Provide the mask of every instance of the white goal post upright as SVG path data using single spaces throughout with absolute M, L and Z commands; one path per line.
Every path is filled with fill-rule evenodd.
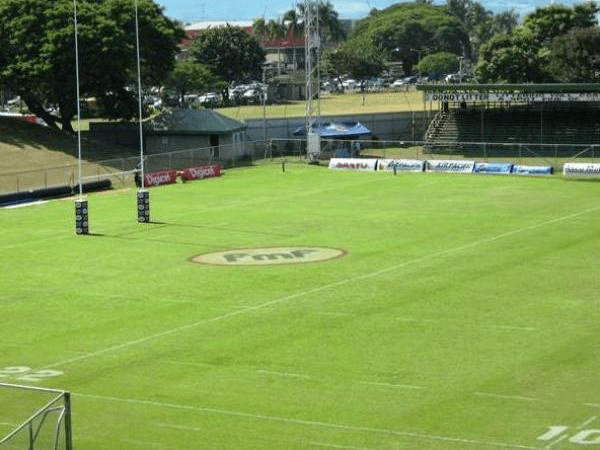
M 89 234 L 89 222 L 88 203 L 87 199 L 83 197 L 82 176 L 82 162 L 81 139 L 81 119 L 80 96 L 79 65 L 78 34 L 77 7 L 76 0 L 73 0 L 74 33 L 75 55 L 76 77 L 77 124 L 77 142 L 78 164 L 78 179 L 79 195 L 75 203 L 75 232 L 79 235 L 85 235 Z
M 137 194 L 137 219 L 139 223 L 148 223 L 150 220 L 150 200 L 149 191 L 145 187 L 144 153 L 143 148 L 143 125 L 142 121 L 143 117 L 142 102 L 142 90 L 141 75 L 140 52 L 139 31 L 138 0 L 134 0 L 135 16 L 136 45 L 137 61 L 137 72 L 138 94 L 138 111 L 139 133 L 140 161 L 140 188 Z

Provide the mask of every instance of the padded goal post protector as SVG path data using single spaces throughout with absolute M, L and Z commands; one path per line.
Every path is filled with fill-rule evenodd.
M 150 222 L 150 209 L 149 190 L 139 190 L 137 193 L 137 203 L 138 219 L 137 219 L 139 223 L 146 223 Z
M 75 228 L 76 234 L 81 235 L 85 235 L 89 234 L 89 224 L 88 199 L 77 199 L 75 202 Z

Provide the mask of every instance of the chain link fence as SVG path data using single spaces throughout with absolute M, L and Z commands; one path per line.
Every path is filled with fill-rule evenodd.
M 600 145 L 594 144 L 586 145 L 578 144 L 484 143 L 471 142 L 435 145 L 421 141 L 404 141 L 369 139 L 359 140 L 345 140 L 322 139 L 320 159 L 323 164 L 333 157 L 367 157 L 429 160 L 442 159 L 464 159 L 482 162 L 508 162 L 516 164 L 547 165 L 554 167 L 555 172 L 560 172 L 566 162 L 600 162 Z M 167 169 L 180 169 L 207 164 L 219 164 L 224 168 L 240 167 L 258 164 L 284 158 L 289 161 L 306 161 L 306 139 L 271 139 L 247 142 L 245 154 L 240 155 L 225 146 L 200 148 L 144 156 L 144 171 L 149 172 Z M 58 186 L 73 186 L 75 191 L 79 181 L 79 164 L 4 174 L 0 174 L 0 193 L 21 192 Z M 81 161 L 81 178 L 84 182 L 110 179 L 114 187 L 132 185 L 134 172 L 140 168 L 140 156 L 97 161 Z

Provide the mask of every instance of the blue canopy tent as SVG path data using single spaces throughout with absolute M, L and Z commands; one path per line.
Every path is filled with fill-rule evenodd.
M 319 134 L 322 139 L 344 139 L 348 140 L 364 138 L 372 135 L 372 132 L 366 127 L 358 122 L 352 121 L 344 121 L 340 122 L 316 122 L 311 126 L 314 133 Z M 294 136 L 306 136 L 306 127 L 301 127 L 294 131 Z
M 359 142 L 353 142 L 353 141 L 366 138 L 373 134 L 368 128 L 356 121 L 342 121 L 340 122 L 315 122 L 311 127 L 314 134 L 319 135 L 320 138 L 324 140 L 321 145 L 321 151 L 336 157 L 345 157 L 358 156 L 361 147 Z M 294 136 L 306 136 L 306 127 L 302 127 L 293 132 Z

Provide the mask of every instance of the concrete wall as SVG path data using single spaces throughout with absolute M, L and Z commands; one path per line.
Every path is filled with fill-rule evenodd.
M 421 141 L 432 117 L 431 111 L 417 111 L 413 112 L 402 112 L 371 114 L 360 114 L 329 116 L 322 116 L 323 121 L 339 121 L 350 120 L 360 122 L 372 131 L 374 136 L 383 141 Z M 295 139 L 294 130 L 304 126 L 304 118 L 300 117 L 287 118 L 247 119 L 247 128 L 245 132 L 246 140 L 255 141 L 261 141 L 265 139 Z M 137 125 L 105 124 L 91 124 L 90 131 L 90 137 L 104 142 L 128 146 L 132 148 L 139 148 Z M 145 139 L 146 151 L 150 153 L 157 153 L 210 146 L 208 136 L 167 136 L 168 145 L 164 143 L 161 136 L 152 136 L 148 135 Z M 226 146 L 233 144 L 231 136 L 220 136 L 219 145 Z M 248 149 L 247 144 L 244 148 Z
M 321 121 L 357 121 L 364 125 L 372 131 L 374 136 L 381 140 L 422 141 L 432 116 L 430 111 L 417 111 L 415 112 L 402 112 L 371 114 L 362 114 L 327 116 L 322 116 Z M 260 119 L 250 119 L 244 120 L 248 127 L 246 131 L 249 140 L 278 139 L 294 139 L 293 131 L 304 126 L 304 118 L 299 118 L 268 118 L 264 121 Z

